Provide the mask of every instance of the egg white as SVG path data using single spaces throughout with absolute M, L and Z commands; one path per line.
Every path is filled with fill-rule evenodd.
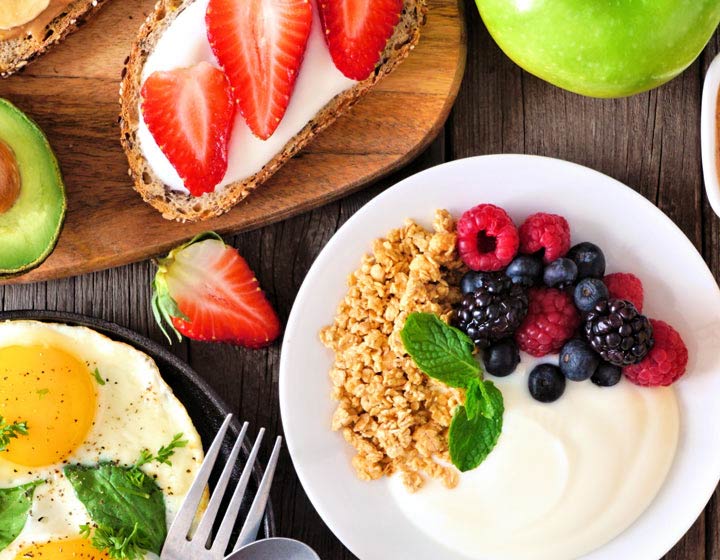
M 145 448 L 155 453 L 162 446 L 167 445 L 176 433 L 182 433 L 188 445 L 176 450 L 171 459 L 172 466 L 151 463 L 143 467 L 145 473 L 154 477 L 164 493 L 168 526 L 176 514 L 195 477 L 204 456 L 200 437 L 186 411 L 162 378 L 156 364 L 149 356 L 126 344 L 114 341 L 88 328 L 30 321 L 8 321 L 0 324 L 0 347 L 15 345 L 41 345 L 62 349 L 87 364 L 90 372 L 97 368 L 105 384 L 96 383 L 97 407 L 94 421 L 86 439 L 65 462 L 39 468 L 18 466 L 0 459 L 0 487 L 11 487 L 42 479 L 47 481 L 36 488 L 30 515 L 21 533 L 10 546 L 0 552 L 0 560 L 12 560 L 21 549 L 29 544 L 78 537 L 80 525 L 90 522 L 87 512 L 62 472 L 64 464 L 93 465 L 103 461 L 116 462 L 123 465 L 132 465 Z

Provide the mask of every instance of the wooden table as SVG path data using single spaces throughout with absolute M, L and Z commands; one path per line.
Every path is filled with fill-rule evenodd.
M 474 155 L 507 152 L 538 154 L 570 160 L 604 172 L 636 189 L 670 216 L 700 250 L 717 279 L 720 275 L 720 221 L 712 212 L 704 195 L 701 170 L 699 121 L 702 80 L 708 65 L 720 48 L 720 35 L 716 35 L 697 62 L 673 82 L 647 94 L 619 100 L 587 99 L 559 90 L 523 72 L 501 53 L 487 33 L 471 1 L 468 6 L 469 50 L 467 73 L 456 106 L 443 132 L 427 151 L 403 171 L 351 197 L 281 223 L 229 239 L 247 259 L 284 320 L 288 315 L 302 280 L 321 248 L 347 219 L 366 202 L 403 177 L 441 162 Z M 5 310 L 31 308 L 73 311 L 110 320 L 164 342 L 150 312 L 150 283 L 154 272 L 152 264 L 146 262 L 71 279 L 29 285 L 0 287 L 0 307 Z M 257 427 L 266 426 L 272 435 L 281 433 L 277 388 L 280 342 L 266 350 L 253 352 L 228 346 L 196 343 L 175 344 L 172 350 L 191 364 L 241 416 Z M 324 560 L 336 560 L 354 558 L 330 532 L 313 509 L 295 475 L 289 456 L 283 456 L 272 494 L 280 535 L 298 538 L 312 545 Z M 666 558 L 676 560 L 720 559 L 720 515 L 717 492 L 699 520 Z

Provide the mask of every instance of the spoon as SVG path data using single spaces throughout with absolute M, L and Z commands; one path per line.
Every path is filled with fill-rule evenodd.
M 299 541 L 287 538 L 269 538 L 256 541 L 246 545 L 229 555 L 225 560 L 319 560 L 321 559 L 310 547 Z

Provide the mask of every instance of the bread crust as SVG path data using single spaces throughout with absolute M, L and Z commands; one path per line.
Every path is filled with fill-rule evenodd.
M 161 212 L 165 219 L 184 222 L 205 220 L 225 213 L 249 195 L 255 189 L 270 178 L 280 167 L 301 150 L 318 134 L 354 105 L 360 99 L 379 81 L 394 70 L 408 55 L 418 42 L 421 28 L 425 21 L 426 13 L 426 0 L 405 0 L 402 15 L 374 73 L 370 77 L 332 99 L 284 148 L 257 173 L 249 178 L 229 184 L 218 191 L 196 197 L 168 189 L 158 178 L 143 155 L 137 138 L 142 69 L 155 44 L 177 15 L 195 0 L 159 0 L 154 11 L 143 24 L 123 70 L 120 92 L 121 111 L 120 116 L 121 142 L 129 161 L 129 174 L 134 182 L 134 188 L 146 202 Z
M 45 32 L 42 37 L 18 37 L 0 41 L 0 78 L 7 77 L 23 68 L 47 51 L 52 46 L 62 41 L 70 34 L 78 29 L 96 12 L 105 4 L 108 0 L 74 0 L 56 17 L 45 27 Z

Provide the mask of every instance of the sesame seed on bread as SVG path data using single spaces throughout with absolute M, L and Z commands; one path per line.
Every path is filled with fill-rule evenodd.
M 129 162 L 129 173 L 133 180 L 135 189 L 145 201 L 161 212 L 164 218 L 183 222 L 205 220 L 225 213 L 246 197 L 256 188 L 266 181 L 286 162 L 306 146 L 315 136 L 342 115 L 407 57 L 419 40 L 420 29 L 425 20 L 426 8 L 425 0 L 405 0 L 402 15 L 372 75 L 334 98 L 271 160 L 257 173 L 245 179 L 227 185 L 216 191 L 197 197 L 167 188 L 155 174 L 143 154 L 138 141 L 139 111 L 142 72 L 144 64 L 160 37 L 173 21 L 193 0 L 160 0 L 141 28 L 124 68 L 120 91 L 121 112 L 120 117 L 121 141 Z

